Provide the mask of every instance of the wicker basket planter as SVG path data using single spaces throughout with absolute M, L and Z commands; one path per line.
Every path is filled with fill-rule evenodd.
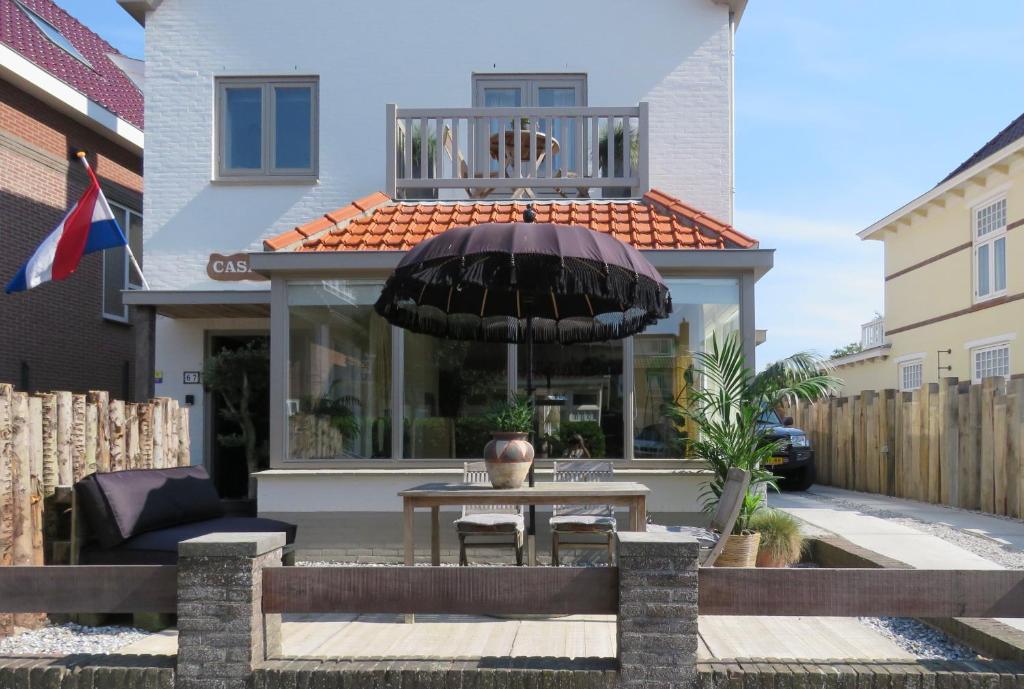
M 714 563 L 714 567 L 755 567 L 760 539 L 760 533 L 751 533 L 740 535 L 729 535 L 724 548 Z

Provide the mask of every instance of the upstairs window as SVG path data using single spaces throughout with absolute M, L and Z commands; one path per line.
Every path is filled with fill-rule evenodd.
M 318 171 L 318 83 L 317 78 L 222 78 L 217 80 L 217 178 L 225 180 L 266 180 L 288 178 L 316 179 Z
M 1006 199 L 1003 198 L 974 209 L 973 222 L 974 264 L 974 287 L 975 301 L 981 301 L 1002 295 L 1006 290 L 1006 234 L 1007 214 Z
M 142 285 L 141 278 L 132 266 L 124 247 L 117 247 L 103 251 L 103 289 L 102 310 L 104 318 L 122 322 L 129 322 L 128 308 L 123 302 L 122 291 L 129 289 L 140 289 Z M 143 215 L 122 205 L 111 202 L 110 206 L 115 219 L 127 238 L 132 251 L 141 265 L 143 260 Z
M 16 5 L 33 23 L 44 35 L 48 39 L 58 47 L 88 67 L 92 68 L 91 64 L 70 41 L 54 26 L 20 2 L 19 0 L 15 0 Z

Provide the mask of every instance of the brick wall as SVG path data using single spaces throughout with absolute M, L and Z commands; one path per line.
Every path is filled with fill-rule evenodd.
M 72 157 L 75 150 L 86 149 L 110 200 L 142 211 L 142 159 L 22 91 L 0 79 L 0 283 L 5 285 L 81 194 L 86 186 L 86 174 Z M 102 388 L 117 396 L 124 396 L 125 364 L 128 368 L 128 397 L 135 399 L 149 394 L 146 381 L 152 368 L 147 355 L 145 365 L 136 365 L 136 337 L 151 327 L 149 313 L 133 313 L 130 326 L 102 319 L 102 253 L 84 257 L 77 273 L 66 281 L 50 283 L 30 291 L 13 295 L 0 295 L 0 381 L 23 384 L 23 365 L 27 363 L 29 389 L 61 389 L 79 392 Z

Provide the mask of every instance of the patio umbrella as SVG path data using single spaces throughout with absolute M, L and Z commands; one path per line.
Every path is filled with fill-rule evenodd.
M 527 344 L 527 396 L 533 404 L 533 343 L 573 344 L 621 339 L 638 333 L 672 311 L 669 291 L 659 273 L 639 251 L 611 236 L 581 226 L 533 223 L 533 211 L 528 206 L 522 223 L 491 223 L 453 228 L 422 242 L 408 252 L 387 281 L 374 308 L 390 323 L 412 331 L 448 339 Z M 531 505 L 529 534 L 535 534 L 534 509 Z M 532 465 L 528 485 L 535 485 Z

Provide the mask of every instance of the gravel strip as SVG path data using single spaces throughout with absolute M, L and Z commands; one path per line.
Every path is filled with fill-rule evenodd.
M 859 621 L 895 643 L 899 647 L 921 659 L 962 660 L 973 660 L 978 657 L 975 652 L 938 631 L 914 619 L 889 617 L 860 617 Z
M 67 623 L 30 630 L 0 639 L 0 655 L 22 655 L 111 654 L 128 645 L 149 637 L 150 633 L 136 628 L 117 626 L 89 627 L 71 623 Z
M 882 509 L 860 502 L 855 499 L 838 498 L 814 493 L 813 489 L 808 493 L 816 499 L 847 509 L 855 510 L 864 514 L 889 520 L 916 530 L 933 535 L 1002 566 L 1011 569 L 1024 569 L 1024 551 L 969 532 L 964 531 L 940 522 L 926 522 L 912 517 L 896 509 Z M 969 514 L 982 514 L 966 510 L 945 506 L 935 506 L 951 512 L 959 512 Z M 984 516 L 1019 523 L 1011 518 L 1007 518 L 985 514 Z

